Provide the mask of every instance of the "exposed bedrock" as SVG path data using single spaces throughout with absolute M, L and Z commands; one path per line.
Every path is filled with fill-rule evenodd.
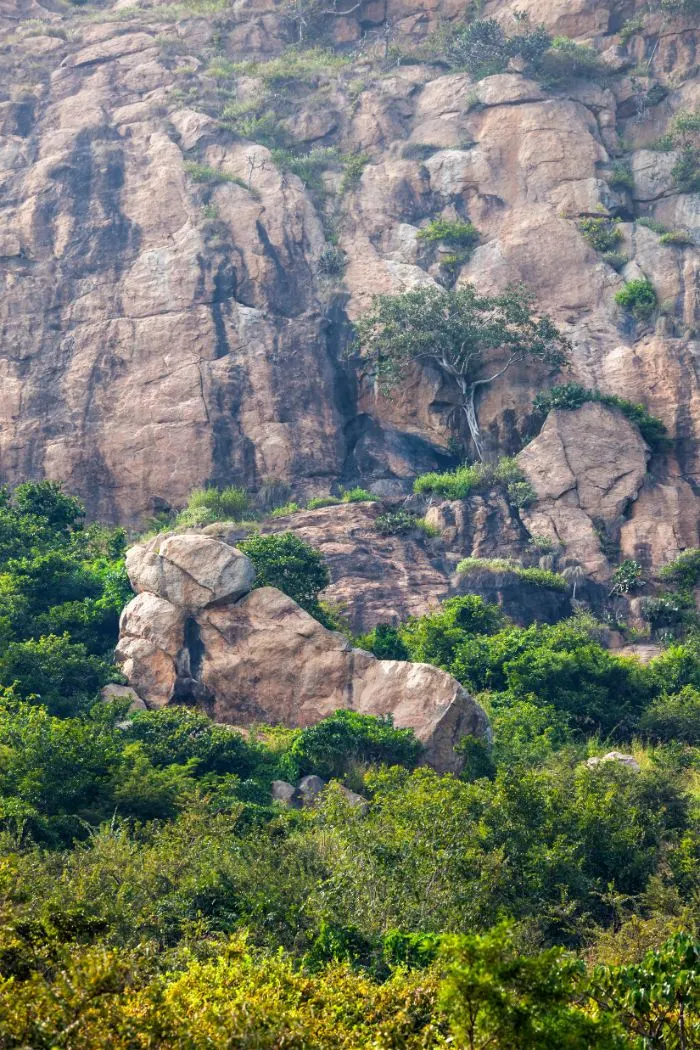
M 463 17 L 463 3 L 408 0 L 364 4 L 323 28 L 348 61 L 273 92 L 280 126 L 295 150 L 332 146 L 345 156 L 367 155 L 367 165 L 353 183 L 332 169 L 324 174 L 324 204 L 262 144 L 232 130 L 224 106 L 246 106 L 269 89 L 254 70 L 213 75 L 212 62 L 273 57 L 294 39 L 294 28 L 280 2 L 233 5 L 225 14 L 177 16 L 174 5 L 104 3 L 88 19 L 50 0 L 0 4 L 0 24 L 7 29 L 0 66 L 0 481 L 53 476 L 82 496 L 92 515 L 136 525 L 165 502 L 179 507 L 196 485 L 235 483 L 255 488 L 268 477 L 284 478 L 303 496 L 358 478 L 384 496 L 406 492 L 415 473 L 450 463 L 455 395 L 431 370 L 410 371 L 390 401 L 354 373 L 343 354 L 352 321 L 376 292 L 393 292 L 444 279 L 442 246 L 434 249 L 417 235 L 433 217 L 471 219 L 481 240 L 455 277 L 490 293 L 522 280 L 573 341 L 570 378 L 643 403 L 665 421 L 673 441 L 669 453 L 655 458 L 656 495 L 648 488 L 630 505 L 621 540 L 624 552 L 672 550 L 688 541 L 687 512 L 699 479 L 700 421 L 697 368 L 699 196 L 681 191 L 671 175 L 677 156 L 650 149 L 676 113 L 698 104 L 696 25 L 647 13 L 645 27 L 622 44 L 620 5 L 583 0 L 528 0 L 519 7 L 555 35 L 565 34 L 598 50 L 607 75 L 547 90 L 514 68 L 476 83 L 466 74 L 419 62 L 390 69 L 381 61 L 387 23 L 394 43 L 410 48 L 439 24 Z M 558 377 L 513 370 L 483 393 L 478 408 L 490 455 L 517 451 L 531 432 L 531 397 Z M 604 214 L 621 218 L 619 250 L 630 260 L 619 274 L 582 236 L 579 219 Z M 624 280 L 644 276 L 654 282 L 661 310 L 650 323 L 633 324 L 614 302 Z M 633 220 L 644 216 L 689 232 L 690 244 L 662 244 L 657 233 Z M 633 173 L 633 188 L 610 185 L 610 171 L 620 161 Z M 512 29 L 511 5 L 493 0 L 483 10 Z M 658 506 L 673 508 L 663 539 L 655 524 Z M 328 248 L 340 251 L 343 271 L 328 276 Z M 631 73 L 643 59 L 650 75 L 642 81 Z M 635 2 L 625 8 L 625 19 L 647 7 Z

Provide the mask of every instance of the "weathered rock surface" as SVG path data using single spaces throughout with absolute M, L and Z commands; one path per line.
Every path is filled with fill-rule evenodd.
M 617 410 L 598 403 L 588 403 L 574 411 L 555 411 L 550 413 L 539 435 L 516 458 L 538 496 L 536 502 L 522 511 L 521 515 L 532 535 L 542 535 L 565 548 L 568 555 L 578 561 L 589 575 L 605 577 L 609 570 L 607 560 L 600 547 L 600 530 L 616 526 L 632 501 L 636 500 L 646 475 L 649 452 L 637 428 Z
M 635 1 L 622 12 L 612 0 L 522 0 L 530 21 L 595 47 L 612 74 L 599 82 L 574 80 L 552 92 L 513 70 L 473 83 L 467 75 L 417 63 L 390 69 L 381 61 L 388 26 L 394 43 L 409 50 L 439 24 L 464 17 L 464 5 L 453 0 L 394 0 L 386 7 L 366 0 L 344 18 L 327 16 L 321 29 L 342 49 L 363 42 L 345 66 L 331 66 L 274 94 L 280 121 L 295 146 L 334 146 L 340 153 L 370 157 L 357 185 L 342 188 L 339 172 L 326 173 L 327 213 L 296 175 L 278 169 L 268 148 L 231 131 L 223 112 L 233 97 L 248 102 L 267 87 L 254 69 L 212 76 L 212 62 L 273 57 L 296 36 L 293 16 L 275 0 L 233 6 L 211 17 L 144 0 L 136 7 L 106 0 L 89 18 L 53 3 L 0 1 L 0 25 L 8 28 L 0 65 L 0 282 L 0 481 L 55 476 L 84 498 L 91 514 L 135 524 L 152 512 L 154 497 L 179 506 L 193 487 L 206 481 L 257 486 L 270 475 L 288 479 L 302 495 L 326 490 L 331 483 L 361 478 L 379 493 L 399 494 L 416 472 L 447 463 L 455 394 L 429 370 L 409 373 L 391 402 L 352 374 L 342 356 L 348 320 L 360 313 L 371 294 L 442 280 L 440 257 L 417 234 L 431 218 L 470 218 L 480 230 L 480 243 L 457 277 L 490 292 L 522 279 L 573 340 L 572 378 L 645 404 L 665 421 L 674 442 L 668 455 L 656 457 L 657 504 L 643 496 L 628 508 L 622 548 L 666 560 L 691 537 L 700 465 L 700 396 L 697 378 L 698 256 L 697 246 L 669 247 L 633 220 L 645 216 L 700 236 L 698 196 L 681 192 L 671 175 L 676 156 L 650 150 L 675 113 L 697 105 L 698 25 Z M 521 369 L 482 393 L 478 408 L 490 451 L 514 451 L 523 442 L 533 393 L 555 377 Z M 589 246 L 578 227 L 580 218 L 604 213 L 620 216 L 629 263 L 622 277 Z M 665 311 L 656 324 L 633 325 L 614 302 L 625 276 L 643 274 L 653 281 Z M 345 275 L 330 279 L 322 267 L 329 218 L 345 260 Z M 634 189 L 610 188 L 607 177 L 625 142 Z M 511 4 L 490 0 L 483 11 L 512 29 Z M 634 13 L 644 13 L 644 28 L 622 44 L 618 29 Z M 592 571 L 603 573 L 589 534 L 579 551 Z M 657 505 L 674 507 L 672 527 L 653 526 Z M 649 76 L 631 75 L 643 60 Z
M 137 593 L 144 591 L 157 596 L 185 609 L 197 609 L 216 602 L 233 601 L 245 594 L 251 589 L 255 575 L 252 562 L 238 550 L 207 536 L 182 534 L 155 538 L 148 543 L 135 545 L 127 553 L 126 566 L 132 586 Z
M 640 772 L 640 766 L 634 756 L 616 751 L 612 751 L 602 756 L 594 756 L 588 759 L 586 764 L 589 768 L 593 769 L 605 764 L 612 762 L 620 764 L 628 768 L 633 772 Z
M 189 588 L 169 587 L 170 601 L 161 596 L 162 575 L 153 572 L 153 563 L 139 551 L 129 560 L 129 572 L 138 594 L 122 613 L 117 658 L 131 685 L 149 706 L 162 706 L 177 699 L 204 703 L 215 721 L 239 725 L 261 722 L 300 726 L 312 724 L 340 708 L 376 715 L 391 714 L 397 726 L 412 728 L 425 747 L 425 760 L 439 770 L 456 771 L 461 767 L 453 746 L 465 735 L 485 736 L 489 727 L 483 710 L 448 673 L 427 665 L 378 660 L 367 652 L 352 648 L 344 637 L 323 627 L 282 592 L 268 586 L 252 591 L 242 598 L 230 592 L 231 561 L 249 561 L 232 547 L 227 558 L 217 553 L 217 570 L 206 576 L 212 600 L 204 606 L 197 591 L 192 605 Z M 186 545 L 162 542 L 160 550 L 176 550 L 186 567 L 201 567 L 212 548 L 227 546 L 206 536 L 188 535 Z M 147 591 L 150 585 L 159 589 L 158 595 Z
M 419 529 L 401 536 L 380 536 L 374 522 L 386 507 L 379 503 L 342 504 L 273 519 L 261 524 L 263 534 L 290 530 L 322 553 L 332 579 L 322 596 L 340 609 L 355 633 L 369 631 L 379 623 L 398 623 L 428 613 L 447 597 L 472 592 L 500 605 L 516 623 L 526 626 L 535 621 L 553 621 L 570 612 L 569 596 L 525 583 L 513 573 L 482 572 L 465 576 L 456 574 L 457 564 L 465 557 L 484 558 L 505 557 L 534 559 L 528 533 L 500 491 L 485 495 L 475 494 L 466 500 L 437 502 L 427 510 L 426 520 L 440 532 L 437 537 L 428 537 Z M 234 544 L 242 538 L 243 530 L 235 525 L 222 524 L 208 527 L 206 531 Z

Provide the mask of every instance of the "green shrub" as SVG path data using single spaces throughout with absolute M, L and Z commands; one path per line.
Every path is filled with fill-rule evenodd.
M 626 559 L 621 564 L 614 572 L 612 576 L 612 593 L 625 594 L 640 587 L 643 583 L 643 571 L 641 565 L 633 559 Z
M 680 741 L 695 747 L 700 746 L 700 690 L 687 685 L 679 694 L 669 696 L 665 694 L 653 701 L 643 714 L 640 721 L 640 730 L 654 740 L 660 742 Z
M 683 193 L 695 193 L 700 191 L 700 163 L 697 150 L 692 148 L 685 148 L 670 172 L 677 188 Z
M 578 384 L 564 384 L 538 394 L 533 401 L 533 410 L 540 415 L 545 415 L 553 409 L 574 410 L 589 402 L 596 402 L 618 409 L 632 422 L 638 427 L 643 438 L 652 448 L 660 450 L 666 447 L 668 441 L 666 428 L 662 421 L 649 413 L 641 403 L 634 403 L 614 395 L 608 395 L 596 390 L 590 390 Z
M 124 730 L 125 740 L 137 743 L 155 768 L 163 768 L 174 763 L 182 765 L 190 764 L 190 769 L 198 775 L 235 773 L 242 778 L 247 778 L 255 772 L 259 759 L 259 749 L 246 741 L 242 735 L 224 726 L 216 725 L 205 714 L 180 706 L 174 706 L 155 711 L 136 712 L 129 717 L 129 725 Z
M 616 246 L 622 237 L 619 227 L 619 221 L 608 217 L 586 218 L 579 221 L 579 228 L 587 241 L 596 251 L 603 253 L 613 252 Z
M 548 589 L 563 591 L 568 590 L 568 584 L 565 578 L 559 573 L 539 568 L 526 568 L 508 559 L 494 558 L 486 559 L 471 557 L 461 560 L 457 566 L 457 573 L 463 575 L 485 570 L 494 573 L 510 572 L 515 574 L 525 582 Z
M 252 560 L 256 570 L 255 587 L 269 586 L 278 588 L 294 600 L 304 609 L 323 623 L 325 617 L 319 605 L 319 592 L 330 583 L 330 576 L 322 555 L 291 532 L 265 536 L 259 535 L 242 542 L 237 546 Z
M 515 507 L 525 507 L 536 498 L 536 494 L 515 460 L 508 457 L 503 457 L 494 465 L 480 463 L 461 466 L 452 471 L 442 473 L 430 472 L 420 476 L 414 482 L 413 490 L 415 494 L 434 495 L 453 500 L 466 498 L 470 492 L 485 491 L 499 483 L 505 486 L 509 502 Z
M 18 697 L 42 704 L 52 715 L 70 716 L 85 712 L 96 702 L 100 688 L 107 683 L 112 675 L 111 663 L 103 657 L 91 655 L 83 644 L 75 643 L 67 633 L 59 637 L 54 635 L 8 643 L 0 656 L 0 686 L 14 687 Z
M 290 502 L 272 510 L 271 517 L 275 518 L 282 517 L 296 513 L 301 509 L 299 504 L 294 502 Z
M 381 514 L 376 518 L 373 524 L 373 528 L 381 535 L 402 535 L 410 532 L 416 529 L 418 519 L 417 515 L 410 512 L 399 509 L 394 511 L 388 511 Z
M 636 220 L 637 224 L 649 229 L 658 234 L 664 234 L 668 229 L 661 223 L 650 217 L 641 217 Z
M 543 56 L 539 66 L 539 71 L 547 82 L 557 85 L 575 78 L 593 79 L 605 71 L 600 63 L 597 52 L 593 49 L 587 46 L 577 44 L 572 40 L 566 37 L 557 37 L 553 39 L 550 47 Z
M 653 284 L 645 277 L 627 282 L 615 295 L 615 302 L 620 306 L 639 320 L 645 320 L 651 317 L 657 308 L 657 296 Z
M 360 487 L 356 487 L 344 492 L 342 496 L 342 503 L 368 502 L 372 502 L 376 501 L 377 497 L 367 490 Z
M 317 270 L 320 275 L 333 278 L 340 278 L 344 274 L 346 263 L 346 258 L 343 250 L 334 245 L 327 245 L 320 253 L 317 264 Z
M 406 661 L 410 659 L 410 654 L 397 628 L 389 624 L 378 624 L 373 630 L 364 635 L 359 636 L 354 640 L 357 647 L 373 653 L 378 659 Z
M 509 58 L 508 42 L 501 26 L 493 19 L 476 20 L 458 31 L 449 43 L 447 53 L 448 59 L 454 67 L 466 70 L 474 79 L 479 80 L 491 75 L 503 72 L 507 66 Z
M 323 191 L 322 174 L 330 168 L 338 167 L 340 163 L 340 156 L 336 147 L 313 147 L 308 153 L 296 153 L 289 150 L 277 149 L 273 151 L 273 161 L 279 170 L 290 172 L 300 178 L 304 186 L 319 193 Z
M 620 272 L 627 264 L 630 261 L 628 256 L 623 253 L 608 251 L 601 254 L 602 261 L 611 266 L 616 272 Z
M 186 173 L 194 182 L 212 185 L 220 183 L 233 183 L 247 189 L 248 187 L 244 180 L 239 177 L 212 167 L 193 162 L 185 162 L 184 169 Z
M 631 192 L 634 190 L 634 178 L 630 168 L 621 163 L 615 163 L 608 174 L 607 179 L 609 186 L 614 189 L 627 190 Z
M 628 18 L 620 29 L 620 39 L 622 43 L 626 43 L 632 36 L 644 29 L 645 23 L 645 17 L 641 13 L 635 16 Z
M 339 711 L 315 725 L 302 730 L 292 744 L 291 753 L 302 774 L 315 774 L 325 779 L 342 778 L 357 764 L 403 765 L 413 769 L 421 755 L 422 747 L 411 729 L 396 729 L 390 716 L 376 717 L 343 710 Z
M 451 471 L 440 473 L 431 471 L 414 479 L 413 492 L 420 495 L 434 495 L 453 500 L 465 498 L 482 484 L 486 468 L 481 464 L 465 465 Z
M 322 496 L 314 497 L 307 502 L 307 510 L 313 510 L 340 504 L 342 500 L 329 494 L 328 496 Z
M 508 38 L 499 24 L 493 19 L 477 19 L 448 36 L 446 48 L 446 57 L 452 66 L 466 70 L 476 81 L 506 70 L 510 57 L 518 57 L 524 60 L 527 67 L 534 72 L 541 70 L 547 59 L 552 41 L 542 24 L 530 29 L 527 23 L 521 20 L 518 33 Z
M 566 578 L 556 572 L 535 567 L 527 568 L 518 567 L 516 570 L 517 575 L 526 582 L 531 583 L 537 586 L 549 589 L 564 591 L 568 590 L 568 584 Z
M 643 614 L 653 630 L 657 631 L 670 628 L 675 629 L 688 622 L 690 616 L 694 615 L 695 605 L 694 597 L 687 592 L 679 592 L 662 594 L 645 600 L 643 604 Z
M 509 559 L 501 558 L 489 558 L 467 557 L 459 562 L 456 570 L 458 574 L 463 575 L 479 571 L 486 571 L 495 573 L 508 572 L 516 572 L 520 566 L 515 562 Z
M 361 154 L 348 155 L 343 158 L 343 174 L 341 182 L 341 194 L 356 189 L 359 185 L 364 170 L 371 159 L 368 154 L 360 153 Z
M 689 246 L 693 246 L 695 242 L 691 234 L 683 230 L 672 230 L 661 234 L 659 240 L 661 244 L 666 245 L 682 247 Z
M 659 578 L 664 581 L 670 582 L 681 587 L 691 589 L 700 583 L 700 548 L 691 548 L 681 553 L 671 562 L 663 567 L 659 572 Z
M 464 248 L 469 248 L 478 243 L 480 235 L 475 226 L 470 221 L 456 220 L 450 220 L 442 218 L 438 218 L 431 221 L 429 225 L 419 230 L 417 237 L 430 242 L 442 242 Z
M 194 526 L 228 520 L 241 520 L 249 506 L 249 500 L 246 492 L 241 488 L 234 486 L 228 486 L 221 490 L 214 488 L 203 488 L 194 490 L 189 497 L 186 508 L 177 515 L 177 526 Z

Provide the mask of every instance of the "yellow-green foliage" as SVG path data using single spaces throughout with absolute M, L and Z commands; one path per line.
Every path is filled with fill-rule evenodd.
M 284 1047 L 314 1050 L 418 1050 L 445 1046 L 445 1023 L 436 1008 L 438 981 L 436 972 L 397 972 L 383 983 L 357 973 L 349 965 L 335 964 L 315 973 L 302 972 L 280 955 L 263 956 L 248 949 L 242 937 L 220 946 L 220 956 L 189 963 L 181 974 L 158 980 L 133 979 L 133 958 L 126 953 L 96 949 L 74 953 L 54 975 L 36 974 L 28 982 L 0 981 L 0 1024 L 4 1046 L 69 1046 L 74 1050 L 208 1050 L 221 1047 L 274 1050 Z M 69 1044 L 62 1044 L 62 1034 L 70 1027 L 72 1034 Z
M 181 526 L 186 525 L 193 526 L 227 520 L 240 520 L 248 508 L 249 504 L 247 493 L 241 488 L 234 486 L 228 486 L 221 490 L 214 488 L 202 488 L 194 490 L 189 497 L 186 508 L 178 515 L 177 524 Z
M 484 463 L 464 464 L 452 471 L 442 472 L 429 472 L 415 479 L 413 489 L 415 494 L 441 496 L 447 499 L 465 499 L 471 492 L 486 491 L 500 483 L 505 486 L 510 503 L 517 507 L 525 506 L 534 500 L 535 492 L 524 476 L 516 461 L 510 457 L 503 457 L 494 465 Z

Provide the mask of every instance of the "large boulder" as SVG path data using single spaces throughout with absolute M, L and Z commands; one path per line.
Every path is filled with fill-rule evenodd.
M 573 411 L 557 410 L 550 413 L 540 433 L 517 457 L 518 463 L 536 493 L 536 501 L 520 513 L 531 535 L 542 535 L 566 548 L 567 554 L 578 561 L 589 575 L 604 579 L 609 571 L 607 560 L 601 549 L 599 532 L 603 528 L 615 528 L 631 502 L 637 499 L 646 474 L 649 451 L 638 429 L 618 410 L 596 402 L 590 402 Z
M 252 562 L 237 549 L 208 536 L 182 534 L 155 538 L 148 543 L 135 545 L 127 553 L 126 566 L 132 586 L 137 593 L 148 592 L 184 608 L 193 609 L 202 608 L 215 602 L 235 600 L 248 592 L 252 586 L 255 574 Z
M 264 722 L 295 727 L 310 725 L 342 708 L 367 714 L 392 716 L 397 726 L 412 728 L 425 748 L 425 760 L 438 770 L 457 772 L 462 763 L 453 746 L 465 735 L 488 736 L 489 726 L 483 710 L 450 674 L 429 665 L 378 660 L 372 654 L 353 648 L 343 635 L 326 629 L 281 591 L 268 587 L 250 591 L 253 575 L 240 563 L 249 561 L 233 547 L 205 535 L 188 535 L 169 539 L 128 556 L 130 577 L 142 590 L 122 612 L 117 658 L 132 687 L 150 707 L 179 701 L 203 703 L 216 721 L 236 725 Z M 241 578 L 249 579 L 247 595 L 239 595 Z M 204 604 L 202 590 L 215 597 Z M 215 560 L 207 570 L 208 554 Z

